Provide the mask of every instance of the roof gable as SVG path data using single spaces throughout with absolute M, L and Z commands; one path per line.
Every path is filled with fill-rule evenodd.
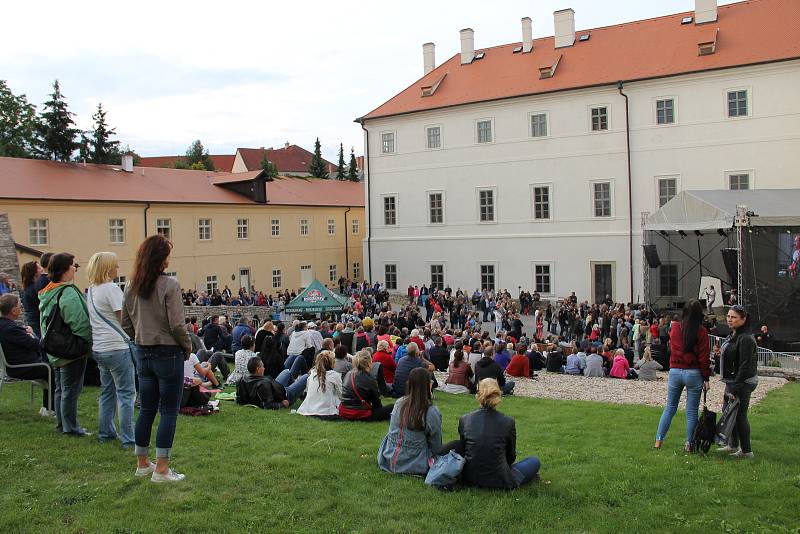
M 259 148 L 238 148 L 237 151 L 240 155 L 245 165 L 248 170 L 256 170 L 261 168 L 261 163 L 263 160 L 265 150 L 267 153 L 267 157 L 276 167 L 279 172 L 284 173 L 307 173 L 310 164 L 312 160 L 313 154 L 307 150 L 297 145 L 289 145 L 283 148 L 278 149 L 268 148 L 270 149 Z M 333 164 L 322 158 L 326 165 L 331 166 Z M 333 166 L 334 170 L 337 166 Z

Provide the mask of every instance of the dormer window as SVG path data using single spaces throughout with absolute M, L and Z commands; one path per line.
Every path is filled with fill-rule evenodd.
M 701 56 L 710 55 L 715 53 L 719 29 L 716 29 L 710 37 L 698 43 L 698 55 Z

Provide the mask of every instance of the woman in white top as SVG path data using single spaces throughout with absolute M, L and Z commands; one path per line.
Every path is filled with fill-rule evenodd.
M 92 356 L 97 362 L 100 374 L 101 390 L 99 401 L 99 429 L 98 438 L 101 443 L 119 439 L 125 448 L 132 448 L 135 443 L 133 418 L 135 397 L 135 368 L 129 344 L 129 339 L 120 326 L 123 301 L 123 292 L 112 280 L 118 276 L 119 267 L 116 254 L 109 252 L 97 252 L 88 261 L 88 276 L 90 284 L 87 301 L 88 312 L 92 330 Z M 115 427 L 115 417 L 118 412 L 119 418 L 119 432 Z
M 252 357 L 257 356 L 252 350 L 254 346 L 254 340 L 252 336 L 248 335 L 243 335 L 240 341 L 242 348 L 235 353 L 235 367 L 234 372 L 230 373 L 225 383 L 229 385 L 234 385 L 240 380 L 248 375 L 247 364 Z
M 335 358 L 333 352 L 324 349 L 316 357 L 314 368 L 310 372 L 306 388 L 306 397 L 298 410 L 299 415 L 314 416 L 324 419 L 338 419 L 339 408 L 342 392 L 342 378 L 340 373 L 334 370 Z

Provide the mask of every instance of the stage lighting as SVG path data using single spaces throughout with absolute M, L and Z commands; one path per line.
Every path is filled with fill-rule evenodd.
M 784 231 L 788 234 L 791 234 L 791 228 L 788 228 Z
M 694 231 L 695 236 L 700 237 L 702 237 L 704 235 L 701 231 L 697 230 Z
M 722 237 L 727 237 L 727 233 L 722 229 L 721 228 L 717 230 L 717 233 Z
M 680 232 L 678 232 L 682 239 L 686 237 L 687 237 L 687 235 L 685 231 L 681 230 L 678 231 Z

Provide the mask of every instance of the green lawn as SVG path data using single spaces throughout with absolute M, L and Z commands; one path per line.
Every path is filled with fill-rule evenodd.
M 28 384 L 5 385 L 0 398 L 0 532 L 293 532 L 532 532 L 687 531 L 691 532 L 800 531 L 800 465 L 798 419 L 800 385 L 791 384 L 770 394 L 751 414 L 756 460 L 746 462 L 717 457 L 686 456 L 682 452 L 684 417 L 680 411 L 662 452 L 651 449 L 660 412 L 658 408 L 517 398 L 506 399 L 500 408 L 517 419 L 518 456 L 537 454 L 542 462 L 541 483 L 511 493 L 476 490 L 441 493 L 424 485 L 421 479 L 385 474 L 376 467 L 376 451 L 388 424 L 327 423 L 288 413 L 264 411 L 223 403 L 221 414 L 202 418 L 179 417 L 173 464 L 188 480 L 177 485 L 156 485 L 133 476 L 134 458 L 117 446 L 54 434 L 51 422 L 34 414 L 28 403 Z M 473 397 L 438 394 L 436 401 L 444 415 L 444 440 L 455 438 L 458 417 L 476 406 Z M 95 431 L 97 388 L 86 388 L 80 402 L 82 424 Z

